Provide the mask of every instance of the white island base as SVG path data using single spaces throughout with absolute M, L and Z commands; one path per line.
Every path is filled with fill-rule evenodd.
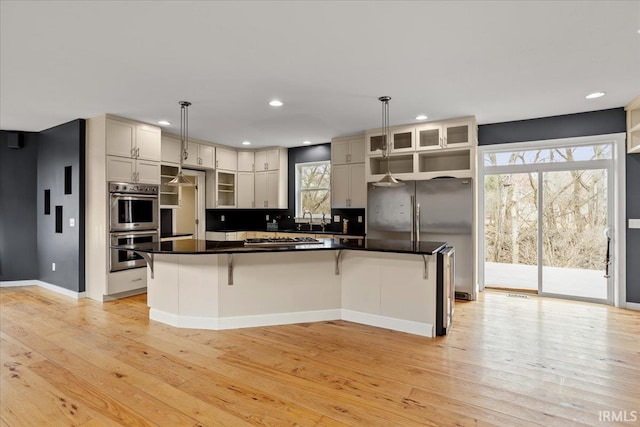
M 216 330 L 333 320 L 343 320 L 430 337 L 435 336 L 436 304 L 436 255 L 407 254 L 344 250 L 337 262 L 338 251 L 319 251 L 236 253 L 232 256 L 232 285 L 229 284 L 229 254 L 155 254 L 153 278 L 149 266 L 147 288 L 151 319 L 177 327 Z M 336 263 L 341 271 L 336 275 Z

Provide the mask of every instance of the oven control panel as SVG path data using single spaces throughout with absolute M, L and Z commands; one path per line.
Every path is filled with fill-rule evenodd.
M 141 194 L 145 194 L 158 195 L 158 185 L 144 184 L 131 183 L 115 182 L 109 182 L 109 193 L 122 193 Z

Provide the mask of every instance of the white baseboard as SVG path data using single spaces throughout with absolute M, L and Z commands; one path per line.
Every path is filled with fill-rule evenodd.
M 219 329 L 228 329 L 277 325 L 314 322 L 334 320 L 340 319 L 341 312 L 340 309 L 331 309 L 327 310 L 319 310 L 300 312 L 281 313 L 271 314 L 242 316 L 228 317 L 222 317 L 218 319 L 219 325 Z
M 344 320 L 382 328 L 394 330 L 427 337 L 435 337 L 434 326 L 430 324 L 394 318 L 378 315 L 343 309 L 341 311 L 341 318 Z
M 427 337 L 435 336 L 433 325 L 412 321 L 365 313 L 342 309 L 323 310 L 313 311 L 284 313 L 216 318 L 212 317 L 182 316 L 151 308 L 149 313 L 150 319 L 179 328 L 186 328 L 218 330 L 281 325 L 335 320 L 339 319 L 372 326 L 404 332 Z
M 291 324 L 335 320 L 340 319 L 340 309 L 285 313 L 281 313 L 260 315 L 240 316 L 215 318 L 211 317 L 181 316 L 151 308 L 149 314 L 150 319 L 176 327 L 185 328 L 218 330 Z
M 69 297 L 76 299 L 86 298 L 86 292 L 77 292 L 52 284 L 43 281 L 37 280 L 21 280 L 19 281 L 4 281 L 0 282 L 0 287 L 10 287 L 33 286 L 38 286 Z
M 640 303 L 625 302 L 625 308 L 632 310 L 640 311 Z

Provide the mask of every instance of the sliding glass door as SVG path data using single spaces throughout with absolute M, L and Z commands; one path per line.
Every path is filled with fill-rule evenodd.
M 485 285 L 494 287 L 525 290 L 538 290 L 538 284 L 538 172 L 514 173 L 486 175 L 485 180 L 485 231 L 484 235 L 485 249 Z
M 609 227 L 608 182 L 606 169 L 572 169 L 574 170 L 545 172 L 542 177 L 542 228 L 542 270 L 541 293 L 562 295 L 572 297 L 604 300 L 608 300 L 607 259 L 607 232 Z
M 521 290 L 535 291 L 544 295 L 611 303 L 613 298 L 611 275 L 608 262 L 611 251 L 608 237 L 613 210 L 611 193 L 613 160 L 611 144 L 559 147 L 514 151 L 496 152 L 484 155 L 483 215 L 484 219 L 484 286 Z

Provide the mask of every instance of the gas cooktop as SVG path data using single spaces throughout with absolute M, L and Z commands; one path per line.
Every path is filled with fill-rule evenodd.
M 310 237 L 282 237 L 280 238 L 250 238 L 245 240 L 245 246 L 262 246 L 285 245 L 308 244 L 321 244 L 322 242 L 314 238 Z

